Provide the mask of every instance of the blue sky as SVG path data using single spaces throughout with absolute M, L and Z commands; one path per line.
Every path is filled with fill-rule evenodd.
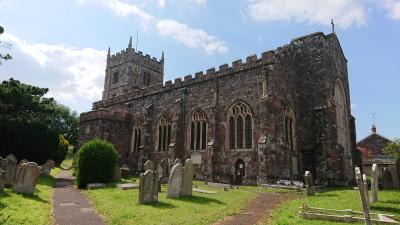
M 0 66 L 0 81 L 13 77 L 22 81 L 50 89 L 49 95 L 54 96 L 56 100 L 79 112 L 89 111 L 92 102 L 100 100 L 103 87 L 106 51 L 109 45 L 114 53 L 127 47 L 129 36 L 133 36 L 136 46 L 136 30 L 139 30 L 138 50 L 158 58 L 164 50 L 166 59 L 164 81 L 187 75 L 239 59 L 255 53 L 259 55 L 264 51 L 274 49 L 289 42 L 293 38 L 314 32 L 321 31 L 327 34 L 331 32 L 330 19 L 334 18 L 337 33 L 348 62 L 351 93 L 352 114 L 356 117 L 357 139 L 361 139 L 370 133 L 372 118 L 371 113 L 375 113 L 378 132 L 390 138 L 399 137 L 400 115 L 400 73 L 400 0 L 213 0 L 40 0 L 34 1 L 12 0 L 1 0 L 0 5 L 0 23 L 5 29 L 6 33 L 0 36 L 0 40 L 13 44 L 10 48 L 4 48 L 0 51 L 12 53 L 14 59 Z

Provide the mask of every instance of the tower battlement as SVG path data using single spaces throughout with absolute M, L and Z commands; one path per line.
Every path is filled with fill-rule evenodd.
M 139 89 L 159 83 L 163 82 L 164 70 L 164 53 L 162 53 L 160 60 L 147 54 L 144 55 L 142 51 L 136 51 L 132 46 L 132 37 L 130 37 L 128 48 L 112 55 L 109 47 L 107 57 L 106 73 L 104 85 L 103 100 L 122 95 L 130 91 Z

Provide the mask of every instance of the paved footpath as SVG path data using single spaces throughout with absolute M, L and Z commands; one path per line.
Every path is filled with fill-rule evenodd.
M 53 212 L 55 219 L 55 225 L 105 225 L 103 218 L 97 214 L 95 210 L 91 207 L 88 201 L 85 197 L 79 190 L 74 187 L 73 182 L 73 178 L 70 174 L 70 170 L 62 170 L 57 176 L 53 188 L 54 188 L 53 195 Z

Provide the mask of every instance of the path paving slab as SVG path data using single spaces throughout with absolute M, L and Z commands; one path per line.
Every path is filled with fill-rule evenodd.
M 85 197 L 80 190 L 76 189 L 73 184 L 73 178 L 70 174 L 70 171 L 62 170 L 57 176 L 53 188 L 53 199 L 52 203 L 53 207 L 53 215 L 55 219 L 55 223 L 53 224 L 60 225 L 106 225 L 101 215 L 96 214 L 96 211 L 91 206 L 88 201 Z

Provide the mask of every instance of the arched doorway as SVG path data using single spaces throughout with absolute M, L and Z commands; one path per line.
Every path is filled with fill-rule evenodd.
M 243 183 L 243 178 L 245 175 L 245 163 L 242 159 L 238 159 L 235 165 L 235 177 L 236 185 L 237 183 L 239 185 Z

